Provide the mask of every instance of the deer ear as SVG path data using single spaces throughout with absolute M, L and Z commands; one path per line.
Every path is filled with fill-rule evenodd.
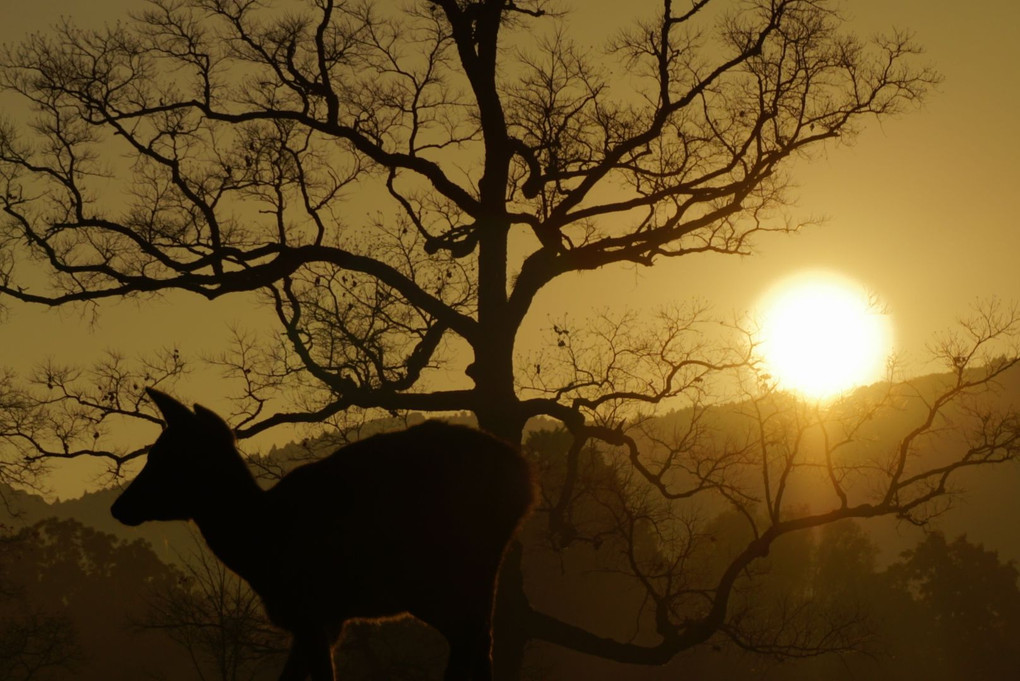
M 202 425 L 207 428 L 215 435 L 223 438 L 233 444 L 234 437 L 233 432 L 227 423 L 217 414 L 211 410 L 199 404 L 194 404 L 194 415 Z
M 146 392 L 150 398 L 154 402 L 161 413 L 168 427 L 175 424 L 180 424 L 194 419 L 194 414 L 183 404 L 166 394 L 153 388 L 146 388 Z

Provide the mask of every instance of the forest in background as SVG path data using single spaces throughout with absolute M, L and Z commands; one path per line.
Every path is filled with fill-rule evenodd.
M 811 679 L 1003 679 L 1020 671 L 1020 592 L 1016 562 L 1020 539 L 1011 522 L 1020 512 L 1016 494 L 1020 471 L 1010 463 L 993 475 L 974 475 L 952 506 L 924 528 L 893 520 L 846 521 L 783 537 L 742 578 L 732 607 L 739 636 L 720 636 L 660 667 L 622 665 L 537 643 L 528 647 L 526 678 L 654 681 L 675 678 L 796 681 Z M 111 488 L 53 504 L 25 491 L 6 488 L 0 554 L 0 681 L 83 679 L 187 679 L 232 681 L 274 679 L 287 648 L 287 639 L 269 626 L 252 592 L 208 553 L 196 531 L 184 523 L 151 523 L 136 529 L 118 526 L 108 511 L 119 490 Z M 634 534 L 622 541 L 619 523 L 635 493 L 610 450 L 586 447 L 580 460 L 582 487 L 572 506 L 570 520 L 578 541 L 559 551 L 548 505 L 562 484 L 567 434 L 541 421 L 532 424 L 525 446 L 540 480 L 544 497 L 523 532 L 525 589 L 531 599 L 565 621 L 587 621 L 598 635 L 637 643 L 650 635 L 641 592 L 625 569 L 636 551 L 644 562 L 669 559 L 651 525 L 631 524 Z M 337 653 L 338 672 L 348 679 L 412 681 L 440 678 L 447 651 L 441 635 L 410 619 L 380 624 L 353 623 Z M 745 522 L 723 505 L 700 507 L 707 539 L 687 557 L 692 571 L 716 569 L 747 541 Z M 334 436 L 273 450 L 251 464 L 267 484 L 293 466 L 335 447 Z M 687 427 L 690 414 L 681 411 L 651 420 L 646 432 Z M 898 432 L 910 408 L 888 415 L 876 432 Z M 996 399 L 1007 403 L 1020 397 L 1016 379 L 1007 380 Z M 353 438 L 404 425 L 395 421 L 370 423 Z M 725 427 L 741 405 L 719 406 L 715 423 Z M 833 631 L 831 653 L 816 655 L 821 630 Z M 768 640 L 783 641 L 770 656 Z M 804 639 L 803 659 L 794 642 Z M 740 636 L 757 636 L 742 647 Z

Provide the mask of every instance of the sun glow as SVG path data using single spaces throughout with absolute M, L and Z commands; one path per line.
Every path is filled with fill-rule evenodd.
M 780 387 L 813 399 L 827 399 L 856 386 L 873 382 L 881 378 L 892 347 L 892 328 L 888 316 L 881 313 L 862 287 L 853 281 L 831 273 L 809 272 L 782 281 L 765 295 L 758 305 L 760 313 L 759 351 L 767 372 L 777 381 Z

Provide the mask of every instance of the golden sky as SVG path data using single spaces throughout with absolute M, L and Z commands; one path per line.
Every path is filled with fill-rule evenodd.
M 763 239 L 754 258 L 706 256 L 665 263 L 650 269 L 585 274 L 584 290 L 599 286 L 606 304 L 660 304 L 672 297 L 699 296 L 713 301 L 719 313 L 747 309 L 769 283 L 798 268 L 828 267 L 857 279 L 880 295 L 895 318 L 900 349 L 920 353 L 928 334 L 949 324 L 977 297 L 1020 298 L 1016 257 L 1020 250 L 1020 237 L 1013 206 L 1019 175 L 1020 139 L 1013 130 L 1020 105 L 1020 46 L 1013 33 L 1020 22 L 1020 3 L 1004 0 L 964 3 L 947 0 L 849 0 L 844 4 L 853 26 L 865 35 L 893 26 L 912 29 L 946 79 L 921 110 L 867 128 L 852 148 L 837 148 L 802 165 L 796 174 L 801 196 L 791 212 L 795 217 L 828 216 L 826 224 L 797 236 Z M 82 351 L 105 347 L 139 324 L 139 312 L 129 304 L 105 314 L 98 330 L 79 329 L 73 315 L 16 309 L 0 333 L 7 363 L 28 361 L 33 353 L 62 351 L 72 330 Z M 136 0 L 36 0 L 32 2 L 1 0 L 0 41 L 13 42 L 29 31 L 43 30 L 63 14 L 87 25 L 112 20 L 141 4 Z M 609 35 L 631 14 L 648 15 L 661 5 L 657 0 L 622 3 L 603 1 L 578 3 L 569 20 L 597 41 L 600 35 Z M 153 337 L 164 339 L 179 322 L 209 330 L 207 322 L 229 318 L 239 300 L 193 306 L 175 298 L 171 315 L 164 310 L 143 322 Z M 577 302 L 573 284 L 566 282 L 544 295 L 531 319 L 538 325 L 566 299 Z
M 746 311 L 773 282 L 801 269 L 827 268 L 857 280 L 878 294 L 893 317 L 898 348 L 920 367 L 926 342 L 934 331 L 948 327 L 976 299 L 994 296 L 1020 300 L 1020 238 L 1014 206 L 1019 178 L 1020 138 L 1013 130 L 1020 106 L 1020 45 L 1014 34 L 1020 23 L 1020 3 L 1004 0 L 965 3 L 954 0 L 849 0 L 844 4 L 852 26 L 865 36 L 894 26 L 911 29 L 946 79 L 921 110 L 866 127 L 852 147 L 833 148 L 795 168 L 800 200 L 789 211 L 794 218 L 828 216 L 825 224 L 793 237 L 777 236 L 760 240 L 756 257 L 700 256 L 663 263 L 652 269 L 613 269 L 557 283 L 540 297 L 525 329 L 530 333 L 549 324 L 549 317 L 570 308 L 582 317 L 591 291 L 599 290 L 597 305 L 651 307 L 691 297 L 709 300 L 723 317 Z M 238 297 L 210 303 L 193 296 L 168 296 L 165 305 L 139 308 L 131 302 L 107 306 L 95 328 L 81 322 L 74 313 L 14 307 L 0 330 L 1 363 L 24 368 L 48 355 L 87 361 L 106 348 L 134 349 L 178 340 L 184 353 L 214 352 L 227 337 L 226 322 L 249 319 L 248 304 Z M 14 42 L 30 31 L 43 30 L 63 14 L 87 25 L 113 20 L 140 4 L 137 0 L 0 0 L 0 42 Z M 632 14 L 649 15 L 662 5 L 660 0 L 578 2 L 569 20 L 594 43 L 611 34 Z

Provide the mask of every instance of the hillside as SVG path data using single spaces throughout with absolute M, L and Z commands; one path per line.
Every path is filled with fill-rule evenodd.
M 881 644 L 899 646 L 902 665 L 919 664 L 930 652 L 919 648 L 915 634 L 924 640 L 932 619 L 924 604 L 910 601 L 912 592 L 895 580 L 908 566 L 904 553 L 927 543 L 942 559 L 939 569 L 952 568 L 954 560 L 967 555 L 979 559 L 945 584 L 955 590 L 961 580 L 984 584 L 984 576 L 1004 575 L 1000 590 L 986 589 L 981 601 L 970 598 L 968 606 L 984 618 L 987 603 L 1020 596 L 1011 566 L 998 567 L 996 560 L 1020 562 L 1020 535 L 1012 521 L 1020 512 L 1020 466 L 1013 464 L 978 470 L 958 481 L 967 492 L 927 528 L 941 530 L 950 540 L 965 533 L 971 544 L 948 543 L 911 524 L 884 519 L 827 528 L 784 537 L 761 564 L 763 568 L 754 598 L 767 606 L 774 598 L 815 598 L 819 593 L 842 607 L 849 607 L 854 580 L 871 585 L 861 593 L 873 595 L 870 605 L 880 622 L 889 615 L 881 608 L 899 598 L 893 614 L 910 613 L 912 629 L 891 624 Z M 653 640 L 639 591 L 620 560 L 620 544 L 608 533 L 605 542 L 576 543 L 561 552 L 550 546 L 549 514 L 536 513 L 523 532 L 527 591 L 535 606 L 565 622 L 584 622 L 592 631 L 616 640 Z M 682 675 L 706 679 L 799 681 L 806 679 L 896 678 L 896 663 L 873 653 L 854 657 L 847 666 L 839 656 L 823 656 L 812 661 L 777 663 L 736 650 L 720 636 L 715 643 L 684 653 L 663 667 L 631 667 L 575 656 L 556 649 L 538 648 L 534 655 L 550 680 L 586 678 L 596 681 L 624 678 L 640 681 L 662 681 Z M 186 571 L 195 565 L 194 529 L 186 523 L 146 523 L 133 529 L 116 523 L 108 511 L 119 490 L 98 490 L 74 499 L 49 504 L 39 496 L 7 488 L 0 491 L 17 516 L 4 511 L 0 522 L 9 527 L 29 526 L 45 518 L 72 520 L 124 540 L 145 539 L 162 562 Z M 407 621 L 391 628 L 366 626 L 354 628 L 340 657 L 352 664 L 366 664 L 375 673 L 379 664 L 436 666 L 446 652 L 434 633 Z M 327 435 L 277 448 L 250 463 L 265 485 L 297 464 L 333 450 L 340 443 Z M 712 543 L 698 559 L 693 570 L 725 557 L 726 550 L 745 527 L 723 504 L 705 503 L 699 508 Z M 918 403 L 907 401 L 872 422 L 860 447 L 868 452 L 892 446 L 919 418 Z M 534 439 L 535 461 L 552 496 L 562 482 L 564 437 L 548 436 Z M 593 452 L 586 479 L 619 491 L 625 487 L 613 453 Z M 837 553 L 835 562 L 818 561 L 828 536 L 835 537 L 863 531 L 858 564 Z M 731 436 L 747 425 L 740 415 L 746 404 L 728 404 L 712 410 L 713 437 Z M 598 506 L 606 499 L 589 496 L 578 501 L 574 522 L 604 522 L 614 509 Z M 680 410 L 649 421 L 648 427 L 665 431 L 684 427 L 692 412 Z M 1013 405 L 1020 395 L 1015 375 L 993 399 L 998 406 Z M 358 436 L 403 427 L 408 421 L 391 419 L 367 423 Z M 947 430 L 925 444 L 934 451 L 960 443 L 957 433 Z M 930 376 L 915 382 L 920 393 L 936 391 L 944 376 Z M 118 564 L 104 548 L 103 559 L 84 563 L 102 566 Z M 659 554 L 661 545 L 647 533 L 645 549 Z M 555 424 L 537 420 L 528 429 L 533 434 Z M 999 555 L 987 560 L 972 544 L 980 544 Z M 159 571 L 150 566 L 136 571 L 143 581 Z M 81 607 L 83 613 L 106 612 L 111 605 Z M 1003 623 L 1003 632 L 1020 631 L 1020 621 Z M 70 543 L 62 538 L 53 545 L 58 555 Z M 354 673 L 345 678 L 397 678 L 385 674 L 373 677 Z M 877 554 L 872 565 L 865 559 L 872 544 Z M 170 649 L 167 658 L 179 662 L 184 658 Z M 862 389 L 861 399 L 882 387 Z M 937 680 L 959 678 L 945 671 Z M 22 571 L 31 575 L 36 567 L 27 564 Z M 846 588 L 840 587 L 836 577 L 849 580 Z M 814 502 L 809 488 L 803 503 Z M 208 630 L 211 624 L 199 622 L 193 625 Z M 830 565 L 831 576 L 817 565 Z M 972 659 L 959 652 L 960 661 Z
M 957 486 L 963 493 L 953 498 L 950 510 L 934 519 L 928 529 L 939 529 L 949 536 L 967 535 L 970 540 L 997 551 L 1003 558 L 1020 563 L 1020 532 L 1014 522 L 1020 514 L 1020 463 L 970 470 L 957 478 Z M 108 509 L 119 492 L 115 489 L 98 490 L 74 499 L 48 504 L 42 497 L 18 490 L 3 487 L 0 492 L 11 510 L 0 510 L 0 522 L 15 526 L 31 524 L 45 517 L 72 519 L 124 539 L 145 538 L 163 560 L 175 561 L 174 552 L 190 545 L 192 530 L 182 523 L 149 523 L 136 528 L 123 527 L 112 518 Z M 267 487 L 288 470 L 312 458 L 324 455 L 342 444 L 336 437 L 325 435 L 270 450 L 265 456 L 252 459 L 253 469 Z M 864 526 L 879 546 L 881 563 L 891 562 L 904 550 L 922 539 L 926 529 L 892 519 L 866 521 Z M 872 428 L 872 440 L 867 446 L 877 448 L 890 446 L 918 421 L 917 405 L 886 412 Z M 1020 403 L 1020 372 L 1013 371 L 993 397 L 998 407 L 1003 408 Z M 362 437 L 420 422 L 424 417 L 413 413 L 406 419 L 383 419 L 365 424 L 355 436 Z M 737 429 L 736 414 L 744 407 L 740 403 L 717 408 L 714 421 L 721 428 Z M 688 411 L 676 411 L 653 420 L 654 427 L 662 431 L 681 426 L 689 416 Z M 931 375 L 913 381 L 919 394 L 932 394 L 949 379 L 944 375 Z M 556 427 L 554 422 L 535 419 L 529 426 L 528 432 Z M 859 390 L 864 397 L 882 389 L 880 385 Z M 472 425 L 471 416 L 461 415 L 450 420 Z

